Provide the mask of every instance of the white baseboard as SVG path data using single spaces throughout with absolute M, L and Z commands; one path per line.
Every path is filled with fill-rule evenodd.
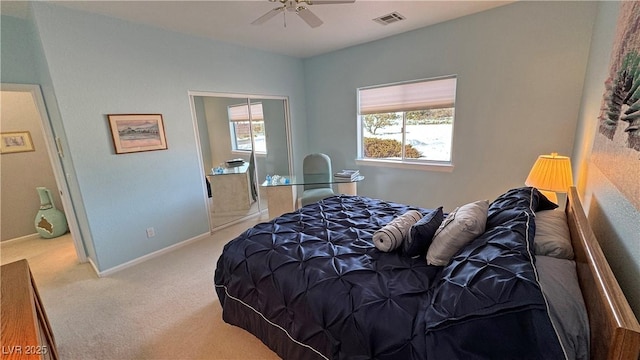
M 268 214 L 268 208 L 261 210 L 253 214 L 245 216 L 236 220 L 228 222 L 213 228 L 212 231 L 213 232 L 221 230 L 243 222 L 257 218 L 264 215 L 264 214 Z
M 33 233 L 35 234 L 31 234 L 3 241 L 0 242 L 2 244 L 7 244 L 20 241 L 33 239 L 40 238 L 40 235 L 37 233 Z
M 99 271 L 97 267 L 91 259 L 88 260 L 92 265 L 98 277 L 103 277 L 111 275 L 117 272 L 149 260 L 173 251 L 177 250 L 177 249 L 189 244 L 203 239 L 208 237 L 212 234 L 208 232 L 189 239 L 188 239 L 167 247 L 148 254 L 142 256 L 127 262 L 105 270 Z
M 97 267 L 92 259 L 88 257 L 88 261 L 92 267 L 94 271 L 98 277 L 101 277 L 100 273 Z

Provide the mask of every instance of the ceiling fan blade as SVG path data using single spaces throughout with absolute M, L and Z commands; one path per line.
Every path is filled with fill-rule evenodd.
M 323 24 L 323 21 L 319 18 L 312 12 L 308 9 L 304 7 L 299 7 L 296 11 L 296 12 L 310 27 L 314 28 L 319 26 Z
M 259 25 L 264 23 L 275 16 L 279 13 L 284 10 L 284 7 L 279 7 L 274 9 L 273 9 L 258 18 L 251 23 L 253 25 Z
M 313 5 L 332 4 L 355 3 L 355 0 L 309 0 L 304 2 L 308 3 L 306 4 Z

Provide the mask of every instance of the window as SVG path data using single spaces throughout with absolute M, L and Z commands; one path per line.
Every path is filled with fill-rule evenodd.
M 244 151 L 249 152 L 254 148 L 256 153 L 266 154 L 265 130 L 262 103 L 251 103 L 249 108 L 249 104 L 232 105 L 228 107 L 228 114 L 230 125 L 231 143 L 233 151 Z
M 452 165 L 452 146 L 455 103 L 456 76 L 447 77 L 364 88 L 358 89 L 359 158 L 365 160 L 398 163 Z

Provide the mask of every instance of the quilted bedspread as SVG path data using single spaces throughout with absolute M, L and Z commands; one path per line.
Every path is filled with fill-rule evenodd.
M 257 225 L 226 244 L 215 271 L 215 286 L 223 311 L 223 320 L 250 331 L 285 359 L 390 359 L 515 358 L 546 359 L 565 358 L 549 318 L 546 305 L 537 280 L 532 252 L 535 229 L 532 212 L 552 205 L 533 188 L 519 188 L 504 194 L 490 205 L 486 232 L 462 249 L 446 267 L 429 266 L 423 257 L 411 258 L 398 251 L 384 253 L 374 248 L 372 234 L 397 216 L 413 209 L 426 213 L 427 209 L 358 196 L 335 196 Z

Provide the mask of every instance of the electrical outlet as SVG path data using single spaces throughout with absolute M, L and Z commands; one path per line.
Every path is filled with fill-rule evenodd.
M 155 236 L 155 229 L 152 227 L 150 227 L 146 229 L 147 237 L 150 238 Z

